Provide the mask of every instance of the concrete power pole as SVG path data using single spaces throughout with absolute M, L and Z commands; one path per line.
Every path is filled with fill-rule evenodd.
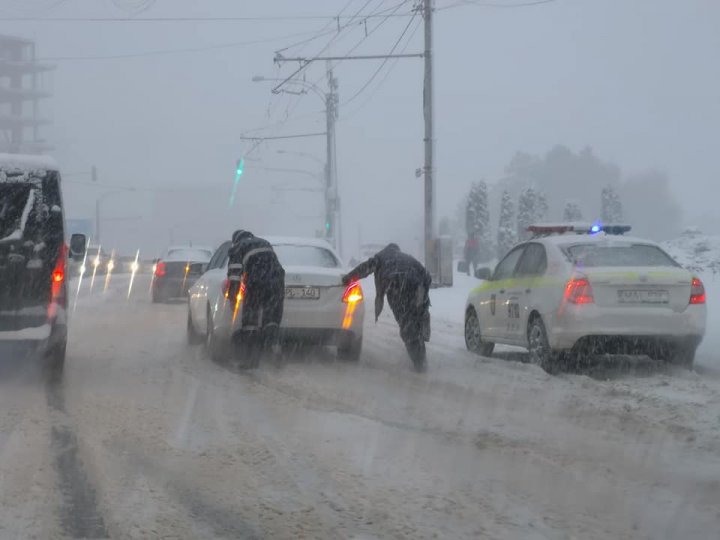
M 334 77 L 330 62 L 328 62 L 327 74 L 328 84 L 328 91 L 325 96 L 326 106 L 326 182 L 326 237 L 340 253 L 341 251 L 341 229 L 339 202 L 339 195 L 337 175 L 336 140 L 336 127 L 338 98 L 337 93 L 338 82 Z
M 438 275 L 439 263 L 434 257 L 434 222 L 435 196 L 433 158 L 434 145 L 433 132 L 433 77 L 432 54 L 432 28 L 433 0 L 424 0 L 423 6 L 424 26 L 424 86 L 423 101 L 424 123 L 424 196 L 425 209 L 424 216 L 425 264 L 434 277 Z

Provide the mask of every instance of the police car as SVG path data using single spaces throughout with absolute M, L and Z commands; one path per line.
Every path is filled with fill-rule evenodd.
M 500 261 L 494 271 L 480 268 L 475 276 L 486 280 L 469 294 L 465 312 L 465 341 L 468 349 L 483 356 L 491 355 L 496 342 L 528 348 L 530 361 L 551 373 L 568 359 L 588 358 L 595 354 L 646 354 L 655 359 L 691 367 L 706 326 L 706 298 L 704 286 L 699 278 L 683 268 L 656 244 L 650 241 L 624 236 L 631 228 L 624 225 L 542 224 L 529 227 L 533 239 L 516 246 Z

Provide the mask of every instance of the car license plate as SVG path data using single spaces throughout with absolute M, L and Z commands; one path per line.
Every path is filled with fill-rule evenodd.
M 669 294 L 667 290 L 618 290 L 618 302 L 624 304 L 667 304 L 669 301 Z
M 313 287 L 285 287 L 285 297 L 288 299 L 303 299 L 314 300 L 319 299 L 320 295 L 320 289 Z

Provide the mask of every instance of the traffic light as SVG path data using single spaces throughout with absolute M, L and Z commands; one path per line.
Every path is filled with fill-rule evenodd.
M 235 177 L 233 187 L 231 193 L 229 204 L 232 207 L 234 204 L 238 185 L 241 178 L 243 174 L 244 168 L 244 158 L 237 159 L 236 166 Z
M 237 162 L 236 167 L 236 171 L 235 182 L 239 181 L 243 173 L 244 169 L 244 158 L 240 158 Z

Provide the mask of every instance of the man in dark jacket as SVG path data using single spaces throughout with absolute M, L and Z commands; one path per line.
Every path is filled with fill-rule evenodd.
M 271 346 L 277 343 L 279 328 L 283 313 L 284 297 L 284 271 L 270 243 L 263 239 L 256 237 L 249 231 L 239 230 L 234 233 L 232 240 L 233 244 L 229 251 L 228 279 L 230 280 L 230 298 L 236 299 L 242 283 L 245 288 L 242 307 L 242 331 L 257 331 L 256 335 L 261 337 L 261 343 L 266 346 Z
M 400 335 L 417 370 L 425 369 L 426 360 L 425 343 L 430 338 L 429 291 L 432 280 L 431 276 L 421 263 L 411 256 L 402 252 L 396 244 L 391 243 L 371 258 L 360 264 L 349 273 L 343 277 L 343 283 L 347 284 L 374 274 L 376 290 L 375 315 L 377 320 L 384 306 L 385 294 L 396 320 L 400 327 Z

